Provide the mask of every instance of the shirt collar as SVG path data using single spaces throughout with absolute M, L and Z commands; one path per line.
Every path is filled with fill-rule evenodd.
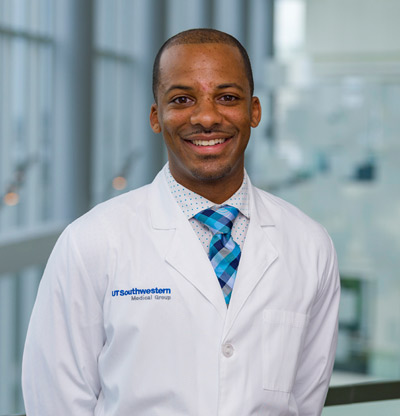
M 242 184 L 238 191 L 222 204 L 216 204 L 202 196 L 186 188 L 182 185 L 178 183 L 172 175 L 169 168 L 168 162 L 164 168 L 164 173 L 171 193 L 187 219 L 194 217 L 198 213 L 204 210 L 215 206 L 219 207 L 221 205 L 230 205 L 238 209 L 245 217 L 249 218 L 249 197 L 247 175 L 245 174 Z

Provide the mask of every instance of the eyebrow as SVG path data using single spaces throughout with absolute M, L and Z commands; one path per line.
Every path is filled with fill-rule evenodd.
M 224 83 L 226 84 L 221 84 L 217 86 L 217 90 L 218 89 L 235 88 L 240 90 L 244 92 L 244 91 L 243 87 L 236 83 Z
M 173 85 L 167 89 L 166 92 L 166 93 L 170 93 L 169 92 L 176 89 L 188 91 L 193 90 L 193 88 L 188 86 L 182 85 Z
M 236 83 L 225 83 L 217 86 L 216 88 L 220 90 L 228 88 L 235 88 L 240 90 L 244 92 L 244 91 L 243 87 Z M 168 93 L 175 89 L 187 91 L 191 91 L 194 89 L 193 88 L 189 86 L 176 84 L 171 86 L 167 89 L 166 93 Z

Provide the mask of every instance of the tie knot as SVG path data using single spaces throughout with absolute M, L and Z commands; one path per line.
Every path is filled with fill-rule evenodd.
M 217 210 L 209 208 L 202 211 L 194 216 L 194 218 L 205 224 L 214 234 L 218 233 L 223 234 L 230 234 L 232 229 L 233 223 L 239 212 L 237 208 L 228 205 L 224 205 L 217 209 Z

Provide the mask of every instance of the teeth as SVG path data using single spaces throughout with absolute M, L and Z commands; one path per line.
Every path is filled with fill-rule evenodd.
M 191 142 L 197 146 L 212 146 L 218 144 L 224 143 L 227 140 L 222 138 L 220 139 L 214 139 L 206 141 L 204 140 L 194 140 Z

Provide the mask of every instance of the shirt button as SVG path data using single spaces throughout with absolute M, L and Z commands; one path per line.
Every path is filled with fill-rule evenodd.
M 223 355 L 227 358 L 229 358 L 233 355 L 234 351 L 234 350 L 233 346 L 229 343 L 222 345 L 222 351 Z

